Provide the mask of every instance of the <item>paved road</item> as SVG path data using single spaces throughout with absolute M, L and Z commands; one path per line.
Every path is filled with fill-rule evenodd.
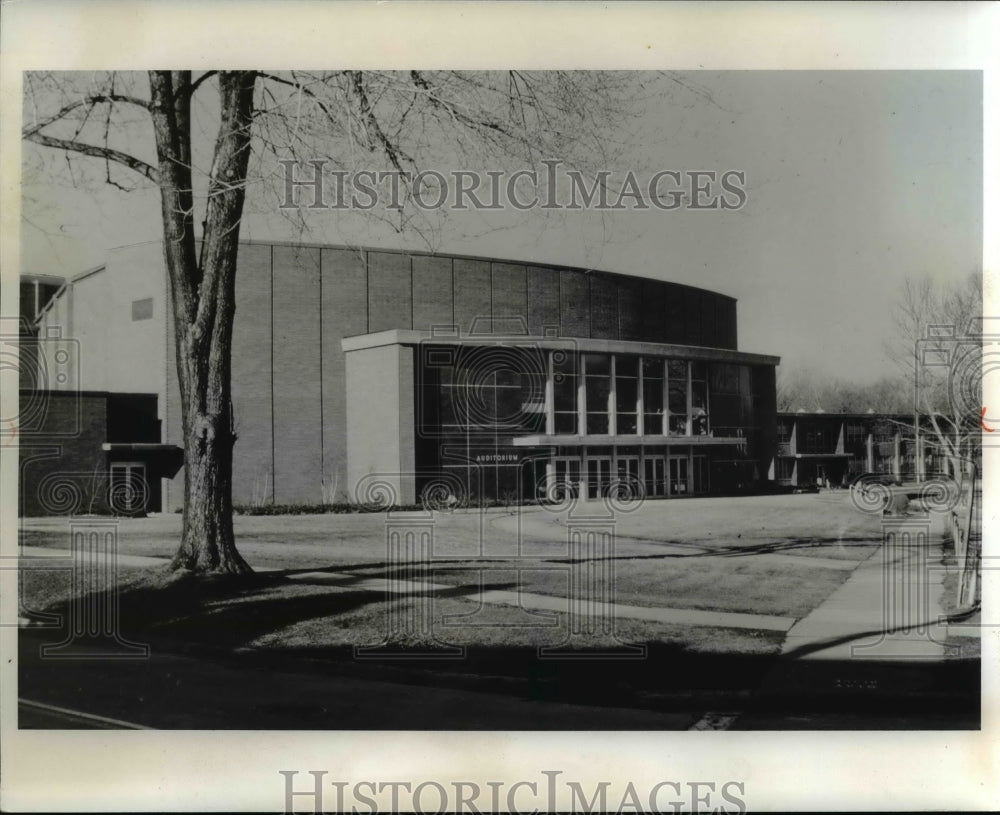
M 141 726 L 159 729 L 334 729 L 631 730 L 745 729 L 966 729 L 978 727 L 978 664 L 940 663 L 933 665 L 820 661 L 795 663 L 807 673 L 779 670 L 775 679 L 761 675 L 761 665 L 733 660 L 676 666 L 675 675 L 657 662 L 624 664 L 564 663 L 547 676 L 486 676 L 480 666 L 427 667 L 300 661 L 295 669 L 267 664 L 245 654 L 222 660 L 153 649 L 148 660 L 64 660 L 39 658 L 39 646 L 53 635 L 42 631 L 20 630 L 19 696 L 30 703 L 21 706 L 20 727 L 69 729 Z M 717 677 L 715 690 L 705 691 L 708 675 Z
M 670 730 L 687 729 L 701 713 L 656 712 L 606 706 L 571 704 L 513 694 L 496 693 L 339 675 L 318 665 L 312 670 L 274 670 L 258 664 L 251 667 L 239 658 L 225 661 L 153 651 L 147 660 L 56 660 L 39 658 L 39 646 L 46 638 L 28 630 L 20 630 L 19 697 L 41 703 L 161 729 L 555 729 L 659 729 Z M 26 706 L 22 727 L 82 727 L 49 710 Z

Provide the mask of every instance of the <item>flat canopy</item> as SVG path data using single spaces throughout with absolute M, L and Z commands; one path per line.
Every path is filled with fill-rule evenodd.
M 641 435 L 532 435 L 513 438 L 513 446 L 558 446 L 563 447 L 611 445 L 624 446 L 691 446 L 745 445 L 747 441 L 746 437 L 686 436 Z

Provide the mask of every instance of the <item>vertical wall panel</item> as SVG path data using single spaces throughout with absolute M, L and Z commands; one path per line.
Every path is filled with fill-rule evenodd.
M 274 246 L 273 251 L 273 304 L 274 482 L 274 499 L 276 503 L 319 503 L 321 499 L 321 460 L 320 325 L 320 252 L 318 248 Z
M 642 281 L 637 279 L 622 278 L 618 283 L 618 314 L 621 336 L 621 340 L 637 341 L 642 339 Z
M 674 327 L 665 311 L 664 295 L 668 287 L 662 282 L 650 280 L 643 280 L 641 284 L 642 292 L 641 315 L 641 336 L 644 341 L 655 342 L 665 342 L 672 332 Z
M 557 271 L 539 267 L 528 267 L 526 280 L 527 284 L 527 304 L 529 333 L 534 336 L 543 336 L 546 328 L 554 328 L 558 332 L 559 322 L 559 280 Z
M 591 338 L 619 340 L 617 278 L 600 274 L 591 274 L 590 279 L 591 328 Z
M 733 300 L 726 300 L 726 330 L 724 335 L 726 339 L 725 347 L 733 349 L 738 349 L 737 318 L 737 301 Z
M 684 288 L 671 284 L 663 284 L 663 290 L 665 301 L 663 306 L 665 330 L 662 335 L 663 341 L 681 344 L 692 344 L 687 341 L 685 325 L 685 309 Z
M 695 289 L 685 288 L 683 292 L 684 304 L 684 345 L 700 345 L 700 303 L 699 294 Z
M 413 292 L 413 329 L 429 330 L 434 326 L 448 326 L 454 323 L 452 259 L 443 257 L 415 256 L 412 260 Z
M 560 335 L 584 338 L 590 338 L 590 290 L 588 276 L 581 272 L 563 269 L 560 273 Z
M 709 293 L 700 293 L 700 345 L 710 347 L 716 344 L 715 312 L 714 303 L 717 298 L 716 295 Z
M 714 300 L 715 306 L 715 332 L 712 344 L 716 347 L 736 349 L 735 336 L 734 314 L 735 302 L 728 297 L 716 296 Z
M 369 329 L 371 333 L 391 329 L 410 329 L 412 325 L 412 284 L 410 268 L 410 256 L 403 254 L 368 252 L 368 281 Z
M 267 245 L 242 245 L 239 252 L 236 279 L 236 311 L 233 328 L 232 382 L 234 412 L 238 437 L 233 452 L 233 500 L 238 503 L 271 502 L 273 485 L 272 454 L 271 281 L 271 247 Z
M 321 258 L 322 272 L 322 340 L 323 490 L 325 500 L 344 501 L 349 500 L 347 479 L 346 396 L 345 357 L 341 343 L 342 338 L 367 333 L 367 276 L 365 258 L 360 250 L 338 249 L 323 249 Z
M 492 306 L 493 332 L 504 334 L 519 334 L 527 331 L 527 306 L 526 273 L 525 266 L 500 263 L 492 263 Z
M 454 291 L 455 323 L 463 335 L 475 329 L 479 334 L 492 332 L 491 294 L 491 283 L 490 264 L 486 261 L 455 259 L 453 264 L 454 274 Z

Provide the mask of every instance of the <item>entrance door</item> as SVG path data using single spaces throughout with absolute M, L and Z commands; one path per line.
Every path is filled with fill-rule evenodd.
M 587 497 L 591 499 L 595 499 L 606 495 L 611 482 L 611 457 L 587 457 L 587 484 L 588 488 Z
M 547 458 L 532 458 L 522 462 L 521 479 L 521 494 L 522 500 L 541 500 L 546 498 L 546 477 L 548 462 Z
M 619 484 L 618 488 L 623 497 L 629 496 L 636 497 L 642 483 L 639 474 L 639 457 L 631 455 L 617 456 L 616 463 L 616 478 Z
M 693 456 L 693 483 L 692 492 L 695 494 L 703 494 L 709 492 L 709 475 L 708 460 L 706 456 L 701 455 Z
M 639 460 L 638 456 L 619 456 L 617 459 L 617 476 L 619 480 L 635 483 L 639 481 Z
M 145 512 L 147 495 L 145 465 L 141 463 L 126 462 L 120 463 L 116 462 L 110 465 L 110 477 L 108 502 L 113 512 L 120 514 L 134 515 Z
M 549 489 L 554 489 L 561 495 L 565 495 L 564 490 L 570 495 L 577 498 L 580 494 L 581 468 L 581 460 L 576 457 L 556 457 L 554 461 L 555 471 L 555 482 Z
M 666 496 L 665 466 L 665 460 L 661 457 L 647 457 L 644 461 L 644 473 L 645 477 L 644 481 L 645 491 L 647 496 Z
M 670 466 L 670 481 L 669 486 L 671 495 L 687 495 L 689 491 L 688 475 L 689 473 L 688 464 L 688 457 L 685 455 L 672 455 L 669 460 Z

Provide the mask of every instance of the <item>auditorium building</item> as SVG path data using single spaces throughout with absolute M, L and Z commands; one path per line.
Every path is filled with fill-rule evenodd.
M 627 485 L 655 498 L 753 491 L 774 476 L 777 435 L 775 373 L 778 357 L 738 351 L 736 301 L 727 295 L 660 280 L 577 268 L 475 257 L 298 244 L 243 242 L 239 248 L 232 367 L 235 426 L 234 501 L 238 504 L 312 504 L 382 500 L 411 505 L 430 492 L 445 503 L 542 501 L 558 489 L 594 499 Z M 184 473 L 178 462 L 181 428 L 168 285 L 160 243 L 148 243 L 112 250 L 105 264 L 68 279 L 46 303 L 36 321 L 42 387 L 107 396 L 104 405 L 127 405 L 129 395 L 143 395 L 145 412 L 155 400 L 158 434 L 144 421 L 142 438 L 125 439 L 117 428 L 86 461 L 144 484 L 146 509 L 170 511 L 181 505 Z M 52 457 L 31 464 L 22 452 L 22 487 L 30 497 Z

